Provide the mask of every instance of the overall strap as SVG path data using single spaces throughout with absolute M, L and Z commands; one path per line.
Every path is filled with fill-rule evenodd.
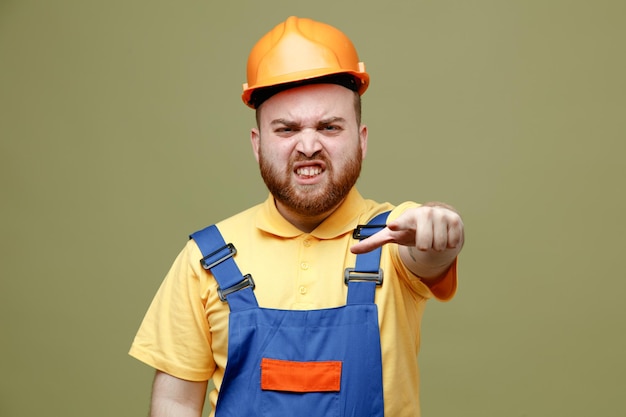
M 351 304 L 374 303 L 375 295 L 376 286 L 382 285 L 383 279 L 383 272 L 380 266 L 380 258 L 383 247 L 379 247 L 369 252 L 357 255 L 355 267 L 346 269 L 344 275 L 344 280 L 348 288 L 347 304 Z M 353 231 L 353 238 L 360 240 L 367 238 L 380 231 L 386 227 L 386 221 L 390 212 L 388 211 L 375 216 L 367 225 L 360 225 Z
M 192 234 L 189 238 L 194 240 L 202 252 L 203 257 L 200 262 L 203 268 L 211 272 L 218 283 L 218 295 L 223 302 L 228 302 L 231 311 L 244 310 L 258 307 L 258 303 L 253 291 L 254 287 L 254 282 L 251 275 L 248 274 L 244 276 L 240 271 L 236 263 L 233 258 L 236 253 L 235 247 L 230 243 L 226 244 L 217 226 L 213 225 Z

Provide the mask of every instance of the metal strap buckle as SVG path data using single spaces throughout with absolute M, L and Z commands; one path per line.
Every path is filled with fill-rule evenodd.
M 226 297 L 231 294 L 238 291 L 248 288 L 250 288 L 254 290 L 255 286 L 254 280 L 250 274 L 246 274 L 243 278 L 243 280 L 236 284 L 230 287 L 223 290 L 220 288 L 217 289 L 218 295 L 221 301 L 226 302 Z
M 383 282 L 383 270 L 379 268 L 377 272 L 364 272 L 356 271 L 355 268 L 346 268 L 344 272 L 344 281 L 346 285 L 351 281 L 364 282 L 375 282 L 377 286 L 381 286 Z
M 226 260 L 234 256 L 237 252 L 237 251 L 233 244 L 229 243 L 228 244 L 220 248 L 208 255 L 201 259 L 201 263 L 204 269 L 209 270 L 214 267 Z M 211 262 L 212 258 L 226 250 L 228 251 L 224 255 Z
M 354 239 L 362 240 L 371 236 L 387 226 L 383 224 L 381 225 L 358 225 L 353 231 L 352 235 Z M 377 229 L 379 230 L 372 230 Z

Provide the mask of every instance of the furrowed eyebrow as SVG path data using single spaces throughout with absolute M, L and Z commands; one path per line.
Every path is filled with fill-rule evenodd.
M 271 127 L 272 126 L 281 125 L 289 127 L 298 127 L 299 125 L 298 123 L 290 120 L 284 119 L 276 119 L 270 122 Z
M 345 119 L 341 117 L 330 117 L 332 118 L 324 119 L 323 119 L 319 121 L 319 125 L 329 125 L 335 123 L 344 123 L 345 121 Z
M 270 125 L 273 126 L 280 125 L 290 127 L 299 127 L 300 123 L 291 120 L 280 118 L 281 119 L 276 119 L 270 122 Z M 335 123 L 344 123 L 345 119 L 341 117 L 330 117 L 330 118 L 319 120 L 318 125 L 320 126 L 329 125 Z

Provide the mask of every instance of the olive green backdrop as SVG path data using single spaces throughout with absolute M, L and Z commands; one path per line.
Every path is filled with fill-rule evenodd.
M 353 38 L 373 80 L 364 99 L 364 119 L 370 129 L 370 146 L 359 187 L 364 195 L 379 200 L 445 200 L 462 210 L 467 230 L 458 295 L 451 303 L 431 303 L 426 312 L 421 357 L 424 416 L 591 416 L 626 416 L 626 338 L 624 248 L 626 101 L 626 4 L 622 1 L 429 0 L 364 2 L 332 0 L 302 2 L 270 0 L 241 2 L 117 0 L 0 0 L 0 417 L 65 416 L 146 416 L 152 370 L 127 356 L 127 350 L 151 298 L 188 233 L 261 201 L 266 195 L 247 138 L 254 114 L 239 101 L 248 50 L 261 35 L 292 13 L 337 25 Z

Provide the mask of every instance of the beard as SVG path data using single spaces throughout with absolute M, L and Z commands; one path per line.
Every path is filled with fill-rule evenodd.
M 329 212 L 341 203 L 356 183 L 361 171 L 362 161 L 361 147 L 359 145 L 355 152 L 344 160 L 344 166 L 342 172 L 335 172 L 333 165 L 329 159 L 324 153 L 308 158 L 301 155 L 291 158 L 288 165 L 282 170 L 269 162 L 262 151 L 259 152 L 259 163 L 261 175 L 268 189 L 275 199 L 293 211 L 301 215 L 316 216 Z M 293 169 L 294 163 L 311 160 L 322 160 L 326 166 L 326 174 L 328 178 L 324 182 L 312 185 L 301 185 L 292 183 Z

